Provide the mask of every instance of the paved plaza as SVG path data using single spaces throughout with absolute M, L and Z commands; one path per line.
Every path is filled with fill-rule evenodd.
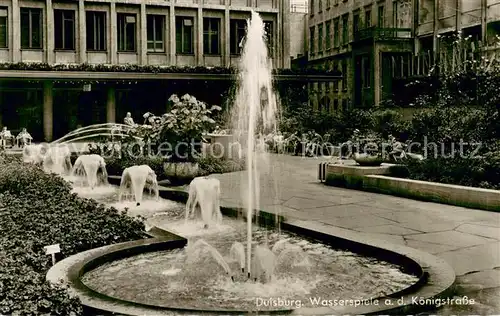
M 446 260 L 455 270 L 457 277 L 457 295 L 476 299 L 474 306 L 448 306 L 438 312 L 447 315 L 454 313 L 471 314 L 497 314 L 500 310 L 500 226 L 500 214 L 498 213 L 413 200 L 390 196 L 327 186 L 317 180 L 317 165 L 326 159 L 309 158 L 284 155 L 275 155 L 271 157 L 269 175 L 263 177 L 261 184 L 261 204 L 260 209 L 271 212 L 278 212 L 287 218 L 304 221 L 310 221 L 356 232 L 370 239 L 380 239 L 392 243 L 401 244 L 433 254 Z M 227 174 L 215 175 L 221 180 L 222 204 L 226 206 L 242 206 L 240 194 L 242 188 L 241 172 Z

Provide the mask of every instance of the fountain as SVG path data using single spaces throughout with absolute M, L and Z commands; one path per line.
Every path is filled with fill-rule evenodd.
M 242 273 L 244 273 L 245 267 L 245 250 L 243 244 L 239 242 L 234 242 L 231 247 L 230 250 L 230 259 L 235 262 L 239 263 L 241 270 Z
M 101 172 L 101 176 L 103 184 L 107 184 L 107 177 L 106 164 L 104 160 L 101 156 L 94 154 L 89 155 L 82 155 L 77 158 L 74 165 L 71 173 L 73 177 L 80 179 L 79 184 L 83 186 L 87 186 L 93 189 L 99 184 L 99 172 Z
M 46 148 L 41 144 L 32 144 L 24 146 L 22 154 L 23 154 L 23 162 L 26 163 L 40 164 L 43 163 L 45 154 L 46 154 L 47 148 Z
M 247 272 L 249 277 L 251 276 L 252 222 L 254 209 L 259 209 L 259 184 L 260 172 L 259 166 L 265 153 L 260 146 L 256 146 L 264 136 L 277 130 L 277 116 L 278 112 L 276 96 L 273 92 L 272 83 L 272 66 L 268 54 L 263 21 L 257 12 L 252 12 L 251 20 L 249 21 L 246 39 L 241 59 L 239 78 L 239 84 L 235 102 L 234 122 L 235 136 L 242 146 L 246 161 L 247 170 L 242 183 L 247 183 L 242 193 L 247 213 Z
M 196 208 L 198 205 L 201 210 L 201 216 L 206 229 L 211 223 L 219 224 L 222 220 L 222 215 L 220 209 L 220 181 L 214 178 L 198 177 L 191 181 L 189 188 L 189 198 L 186 204 L 186 214 L 185 219 L 187 223 L 189 218 L 195 215 Z
M 157 308 L 192 309 L 198 314 L 203 310 L 226 312 L 263 311 L 289 310 L 296 307 L 271 305 L 256 305 L 256 299 L 278 297 L 289 301 L 306 302 L 311 297 L 326 297 L 341 300 L 348 298 L 367 299 L 394 293 L 416 282 L 415 276 L 402 273 L 397 266 L 373 261 L 373 259 L 334 249 L 321 243 L 314 243 L 285 232 L 270 234 L 267 229 L 253 226 L 254 211 L 259 209 L 260 174 L 270 171 L 265 149 L 264 136 L 277 131 L 277 101 L 272 89 L 271 66 L 264 37 L 264 24 L 258 13 L 252 12 L 241 62 L 238 89 L 233 116 L 233 135 L 243 148 L 247 166 L 242 187 L 242 195 L 247 223 L 234 219 L 224 219 L 224 224 L 232 229 L 211 234 L 202 229 L 194 228 L 203 232 L 203 238 L 197 240 L 190 235 L 186 249 L 152 252 L 107 263 L 85 274 L 80 281 L 92 290 L 121 300 L 130 301 Z M 185 221 L 195 212 L 196 205 L 200 204 L 203 223 L 217 223 L 221 219 L 218 203 L 220 192 L 220 183 L 209 178 L 195 178 L 189 186 L 189 199 L 185 211 Z M 130 185 L 138 205 L 142 199 L 142 193 L 148 176 L 156 178 L 148 166 L 134 166 L 123 171 L 119 200 Z M 147 273 L 143 267 L 147 261 Z M 308 307 L 318 307 L 311 303 Z
M 64 145 L 53 145 L 48 148 L 44 157 L 43 162 L 43 167 L 45 171 L 61 175 L 69 175 L 72 167 L 70 156 L 71 156 L 71 152 L 68 146 Z
M 156 200 L 159 200 L 159 191 L 156 174 L 148 165 L 137 165 L 125 169 L 122 174 L 120 186 L 120 190 L 118 199 L 120 203 L 128 196 L 132 195 L 135 199 L 136 205 L 139 206 L 143 199 L 143 194 L 145 189 L 149 189 L 149 192 L 154 194 Z M 127 194 L 128 191 L 131 194 Z

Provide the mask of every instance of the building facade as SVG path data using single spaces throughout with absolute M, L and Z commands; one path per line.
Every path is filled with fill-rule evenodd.
M 246 21 L 255 9 L 265 21 L 269 50 L 276 68 L 290 68 L 290 55 L 288 19 L 290 11 L 288 0 L 101 0 L 0 0 L 0 63 L 45 63 L 51 65 L 67 64 L 160 66 L 233 67 L 237 65 L 241 51 L 241 43 L 245 33 Z M 77 127 L 97 123 L 121 121 L 121 116 L 128 112 L 139 114 L 164 108 L 166 93 L 161 91 L 174 84 L 165 76 L 141 86 L 136 80 L 120 81 L 120 76 L 102 74 L 99 79 L 93 73 L 93 85 L 84 91 L 82 84 L 63 77 L 16 78 L 12 80 L 14 70 L 0 70 L 0 123 L 14 130 L 28 127 L 32 132 L 48 141 L 60 136 Z M 137 94 L 136 104 L 126 104 L 131 94 Z M 154 87 L 156 92 L 144 89 Z M 85 72 L 79 75 L 85 80 Z M 168 93 L 177 91 L 170 89 Z
M 461 57 L 478 51 L 487 52 L 496 46 L 500 29 L 500 1 L 494 0 L 309 0 L 309 66 L 330 69 L 336 69 L 342 72 L 344 78 L 339 82 L 328 84 L 318 84 L 311 89 L 318 95 L 315 99 L 318 108 L 329 108 L 335 110 L 351 107 L 369 107 L 378 105 L 392 95 L 394 78 L 403 78 L 426 75 L 437 62 L 442 70 L 450 70 L 460 66 Z M 456 40 L 454 34 L 468 41 L 467 47 L 450 50 L 450 39 Z

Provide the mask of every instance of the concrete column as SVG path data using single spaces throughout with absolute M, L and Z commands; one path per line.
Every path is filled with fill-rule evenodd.
M 109 40 L 110 48 L 109 52 L 110 54 L 110 58 L 111 64 L 116 64 L 117 62 L 117 30 L 118 32 L 117 25 L 117 20 L 116 3 L 111 1 L 110 6 L 110 27 L 109 31 L 110 37 L 109 35 L 110 42 Z
M 52 141 L 53 133 L 53 81 L 44 81 L 43 86 L 43 121 L 44 135 L 45 141 L 49 142 Z
M 290 36 L 290 16 L 289 1 L 285 0 L 282 0 L 279 5 L 280 5 L 280 11 L 283 17 L 281 25 L 281 36 L 282 40 L 280 45 L 283 47 L 282 58 L 283 62 L 282 67 L 285 68 L 291 68 L 290 49 L 291 51 L 290 44 L 291 41 Z
M 110 85 L 107 89 L 107 102 L 106 107 L 107 119 L 107 123 L 116 123 L 116 98 L 115 87 L 111 86 Z
M 438 15 L 439 5 L 439 1 L 441 0 L 434 0 L 434 9 L 433 28 L 433 43 L 434 61 L 438 60 L 437 59 L 438 53 L 438 40 L 437 36 L 438 34 L 439 18 L 438 20 L 439 14 Z
M 229 5 L 227 1 L 226 3 L 226 7 L 224 15 L 224 32 L 223 36 L 224 40 L 224 58 L 223 63 L 225 67 L 229 67 L 231 63 L 230 58 L 230 14 Z
M 195 39 L 196 51 L 195 51 L 197 63 L 199 66 L 203 66 L 204 64 L 203 49 L 203 15 L 202 6 L 198 7 L 197 16 L 197 20 L 195 34 Z
M 12 16 L 12 23 L 10 24 L 12 29 L 11 46 L 10 44 L 11 50 L 11 60 L 14 62 L 19 62 L 21 59 L 21 53 L 20 48 L 21 42 L 20 19 L 20 9 L 18 0 L 12 0 L 12 4 L 11 11 L 9 12 Z
M 372 82 L 374 97 L 374 104 L 375 106 L 379 106 L 381 99 L 381 63 L 380 65 L 381 54 L 377 46 L 378 45 L 374 45 L 372 57 L 374 62 L 370 63 L 373 65 L 372 70 L 373 75 L 372 76 L 373 84 Z
M 87 51 L 86 42 L 86 20 L 85 5 L 85 1 L 83 0 L 79 0 L 78 11 L 78 18 L 79 50 L 79 59 L 80 63 L 85 63 L 87 62 L 87 58 L 86 49 Z
M 54 13 L 52 4 L 52 0 L 46 0 L 46 31 L 43 36 L 45 37 L 43 42 L 47 44 L 45 45 L 46 55 L 46 62 L 50 64 L 55 63 L 54 54 L 54 47 L 55 49 L 54 40 Z
M 175 20 L 175 8 L 174 4 L 171 4 L 169 8 L 169 40 L 170 64 L 173 66 L 177 65 L 176 64 L 176 41 Z
M 147 23 L 146 4 L 142 1 L 140 8 L 140 53 L 139 51 L 140 63 L 142 65 L 147 65 L 148 62 L 147 57 Z
M 482 0 L 481 3 L 481 39 L 483 43 L 483 45 L 485 45 L 487 38 L 487 15 L 488 5 L 487 0 Z

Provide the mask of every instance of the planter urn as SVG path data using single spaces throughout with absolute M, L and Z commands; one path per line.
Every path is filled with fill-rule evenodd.
M 200 169 L 198 163 L 184 162 L 165 162 L 164 167 L 165 177 L 170 181 L 171 185 L 177 186 L 189 184 L 192 180 L 200 174 Z
M 354 160 L 361 166 L 379 166 L 384 162 L 383 158 L 379 155 L 372 155 L 365 153 L 355 153 L 354 156 Z

